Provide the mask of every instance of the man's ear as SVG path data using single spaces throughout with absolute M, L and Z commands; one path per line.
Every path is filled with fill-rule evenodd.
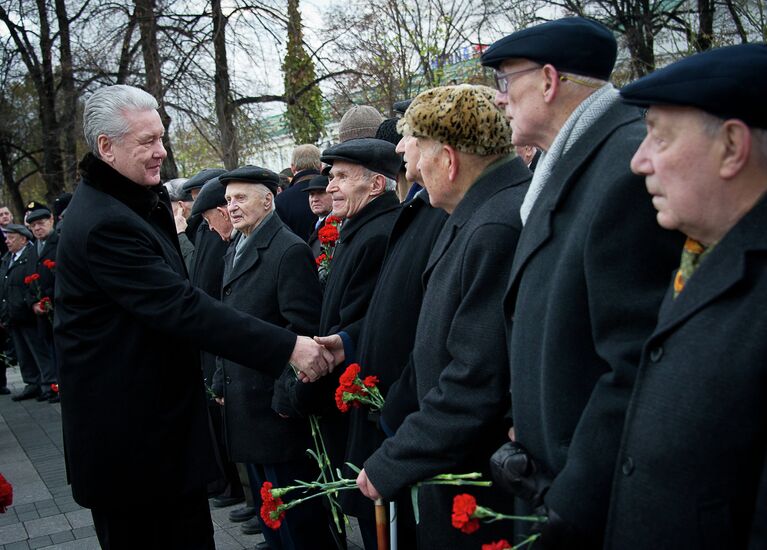
M 448 180 L 452 182 L 456 180 L 460 166 L 460 158 L 457 150 L 448 145 L 443 145 L 442 149 L 445 154 L 445 161 L 447 164 L 447 168 Z
M 724 122 L 720 128 L 719 139 L 721 139 L 722 151 L 722 158 L 720 168 L 720 177 L 726 180 L 731 179 L 738 175 L 744 168 L 748 162 L 752 147 L 752 137 L 750 128 L 744 123 L 737 119 L 729 119 Z
M 561 81 L 560 80 L 558 71 L 551 64 L 545 64 L 542 70 L 543 75 L 542 86 L 542 91 L 545 104 L 553 102 L 557 95 Z
M 382 194 L 385 192 L 386 178 L 381 174 L 376 173 L 373 182 L 370 193 L 369 192 L 370 196 L 377 196 Z
M 105 162 L 109 164 L 114 161 L 114 157 L 113 146 L 112 140 L 104 134 L 100 134 L 97 138 L 97 146 L 100 158 Z
M 221 215 L 225 220 L 229 220 L 230 216 L 229 215 L 228 209 L 224 206 L 217 206 L 216 209 Z

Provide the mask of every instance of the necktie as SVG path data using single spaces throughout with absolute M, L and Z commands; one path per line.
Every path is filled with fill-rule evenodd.
M 703 246 L 700 242 L 688 237 L 684 244 L 679 268 L 674 279 L 674 299 L 680 294 L 694 272 L 699 266 L 704 258 L 713 248 L 713 246 L 707 247 Z

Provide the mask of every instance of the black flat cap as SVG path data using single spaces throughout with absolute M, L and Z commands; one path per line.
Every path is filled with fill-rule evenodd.
M 481 58 L 482 65 L 497 69 L 505 59 L 527 59 L 542 64 L 552 64 L 559 72 L 569 72 L 608 81 L 615 63 L 617 52 L 617 42 L 612 32 L 606 27 L 595 21 L 580 17 L 568 17 L 520 30 L 493 43 L 483 54 Z
M 384 140 L 372 138 L 357 138 L 340 143 L 323 151 L 321 161 L 332 165 L 336 161 L 344 161 L 361 165 L 370 170 L 396 180 L 401 163 L 401 157 L 396 153 L 394 144 Z
M 251 165 L 246 165 L 227 172 L 219 176 L 219 182 L 225 187 L 228 183 L 236 181 L 237 182 L 255 184 L 261 184 L 267 187 L 272 194 L 276 196 L 280 178 L 278 174 L 265 168 Z
M 23 225 L 19 224 L 9 224 L 2 228 L 3 233 L 14 233 L 19 234 L 25 237 L 29 240 L 33 240 L 33 236 L 30 230 Z
M 739 119 L 751 127 L 767 129 L 767 86 L 763 77 L 767 69 L 767 44 L 742 44 L 707 51 L 682 59 L 633 82 L 620 90 L 623 101 L 629 104 L 646 107 L 653 105 L 671 105 L 695 107 L 723 119 Z
M 214 177 L 207 182 L 202 188 L 193 204 L 191 215 L 198 215 L 215 208 L 219 206 L 225 206 L 227 203 L 225 196 L 226 191 L 225 187 L 221 185 L 218 177 Z
M 27 215 L 26 219 L 26 223 L 32 223 L 32 222 L 52 217 L 52 212 L 47 208 L 40 208 L 33 210 Z
M 327 187 L 329 181 L 327 175 L 319 175 L 314 177 L 310 180 L 308 185 L 302 190 L 306 192 L 320 190 L 325 191 Z
M 68 206 L 72 198 L 72 193 L 65 192 L 55 199 L 54 204 L 54 213 L 57 218 L 61 215 Z
M 394 111 L 402 116 L 414 99 L 410 98 L 412 99 L 401 100 L 401 101 L 394 102 L 392 106 Z
M 201 171 L 185 182 L 182 187 L 183 191 L 188 192 L 194 189 L 201 189 L 209 180 L 226 172 L 226 170 L 218 168 L 206 168 Z

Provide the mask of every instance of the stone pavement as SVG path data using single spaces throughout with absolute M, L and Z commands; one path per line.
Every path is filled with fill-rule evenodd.
M 75 503 L 67 483 L 63 456 L 60 411 L 60 405 L 32 400 L 13 402 L 10 396 L 2 395 L 0 399 L 0 471 L 14 487 L 13 505 L 4 514 L 0 514 L 0 550 L 24 550 L 35 549 L 58 550 L 99 550 L 100 546 L 96 537 L 90 512 Z M 242 535 L 239 524 L 228 521 L 228 513 L 235 508 L 211 509 L 217 550 L 253 549 L 263 539 L 261 535 Z M 15 394 L 24 387 L 17 368 L 7 370 L 8 386 Z M 361 550 L 362 543 L 354 522 L 349 537 L 349 550 Z

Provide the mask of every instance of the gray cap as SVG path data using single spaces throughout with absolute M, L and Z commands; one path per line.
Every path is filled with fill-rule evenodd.
M 183 190 L 188 192 L 194 189 L 201 189 L 209 180 L 226 172 L 226 170 L 218 168 L 206 168 L 201 171 L 185 182 L 182 187 Z
M 25 237 L 29 240 L 33 240 L 33 236 L 31 232 L 24 225 L 18 224 L 9 224 L 1 229 L 5 233 L 14 233 L 19 234 Z
M 342 142 L 352 139 L 361 138 L 371 138 L 375 136 L 377 130 L 384 118 L 374 107 L 366 105 L 354 105 L 344 114 L 340 122 L 338 130 L 339 134 L 339 140 Z
M 49 209 L 45 208 L 39 208 L 28 212 L 26 219 L 26 223 L 32 223 L 32 222 L 52 217 L 52 213 Z

